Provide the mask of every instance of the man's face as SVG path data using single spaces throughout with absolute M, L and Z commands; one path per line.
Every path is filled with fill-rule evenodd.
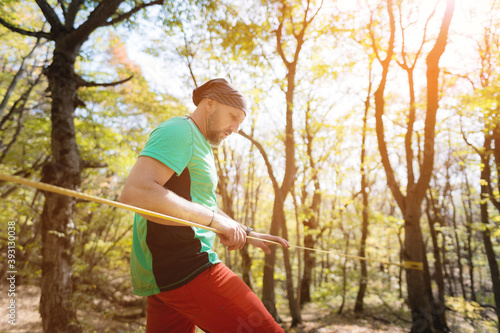
M 215 147 L 219 146 L 225 138 L 234 132 L 238 132 L 240 124 L 242 123 L 245 118 L 245 112 L 238 108 L 222 104 L 218 102 L 214 101 L 212 112 L 208 114 L 207 123 L 207 135 L 206 137 L 209 144 Z

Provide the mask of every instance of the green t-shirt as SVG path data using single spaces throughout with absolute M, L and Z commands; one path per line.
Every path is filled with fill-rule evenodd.
M 166 226 L 147 220 L 136 213 L 134 222 L 131 261 L 131 272 L 134 294 L 145 296 L 153 295 L 163 291 L 175 289 L 187 283 L 213 264 L 220 262 L 218 256 L 212 249 L 216 234 L 211 231 L 194 227 L 182 226 Z M 187 200 L 198 203 L 212 210 L 217 210 L 217 202 L 215 191 L 217 184 L 217 176 L 212 149 L 206 139 L 189 117 L 176 117 L 162 123 L 152 132 L 146 145 L 140 155 L 152 157 L 170 167 L 175 173 L 164 186 Z

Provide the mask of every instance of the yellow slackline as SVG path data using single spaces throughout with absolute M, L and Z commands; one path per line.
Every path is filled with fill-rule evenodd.
M 200 224 L 148 210 L 133 206 L 110 200 L 68 189 L 44 183 L 31 180 L 17 176 L 8 175 L 0 173 L 0 180 L 12 182 L 27 186 L 36 188 L 40 190 L 68 196 L 107 205 L 128 210 L 140 214 L 152 216 L 180 224 L 199 228 L 212 231 L 216 233 L 220 233 L 219 230 Z M 290 245 L 297 249 L 301 249 L 315 252 L 332 254 L 343 257 L 368 261 L 376 262 L 384 264 L 402 267 L 406 269 L 423 270 L 423 266 L 422 262 L 406 261 L 402 264 L 384 261 L 358 256 L 342 254 L 336 252 L 299 246 L 295 245 Z M 247 238 L 266 242 L 278 245 L 281 243 L 249 236 Z

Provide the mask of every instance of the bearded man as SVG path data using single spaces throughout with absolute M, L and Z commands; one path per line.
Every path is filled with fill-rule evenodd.
M 196 326 L 207 332 L 283 332 L 259 299 L 240 278 L 225 266 L 212 249 L 217 234 L 209 230 L 181 225 L 158 218 L 135 214 L 131 263 L 131 274 L 134 294 L 148 297 L 146 332 L 150 333 L 165 332 L 195 332 Z M 280 237 L 259 233 L 237 222 L 218 209 L 216 196 L 217 176 L 212 147 L 217 146 L 230 135 L 237 132 L 248 111 L 243 95 L 224 79 L 212 79 L 193 91 L 193 101 L 196 107 L 190 116 L 172 118 L 162 123 L 152 132 L 145 147 L 139 156 L 126 181 L 120 199 L 124 203 L 214 228 L 218 230 L 221 243 L 230 250 L 241 249 L 247 242 L 270 254 L 270 249 L 263 240 L 278 242 L 283 246 L 290 247 L 286 240 Z M 250 235 L 255 239 L 246 239 Z

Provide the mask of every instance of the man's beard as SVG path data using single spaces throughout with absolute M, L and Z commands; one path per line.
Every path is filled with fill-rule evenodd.
M 206 138 L 208 142 L 212 147 L 216 147 L 220 146 L 225 137 L 221 137 L 221 133 L 227 133 L 230 135 L 232 133 L 227 130 L 223 130 L 217 129 L 217 125 L 219 121 L 219 109 L 217 108 L 214 112 L 209 115 L 207 121 L 207 133 Z

